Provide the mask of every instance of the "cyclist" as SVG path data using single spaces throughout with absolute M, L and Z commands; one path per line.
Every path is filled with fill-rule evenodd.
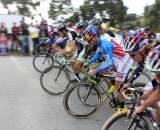
M 144 95 L 142 96 L 142 100 L 143 99 L 147 98 L 141 105 L 135 108 L 134 115 L 141 112 L 146 108 L 150 106 L 154 106 L 156 109 L 156 118 L 158 123 L 160 124 L 160 46 L 158 46 L 151 51 L 146 59 L 146 63 L 145 65 L 147 69 L 154 73 L 155 73 L 155 77 L 152 81 L 148 83 L 144 89 L 145 91 Z
M 82 36 L 83 36 L 82 32 L 83 33 L 85 25 L 83 22 L 80 22 L 76 24 L 76 27 L 78 35 L 78 39 L 76 39 L 77 45 L 76 43 L 77 49 L 77 54 L 76 61 L 73 67 L 74 71 L 77 75 L 79 74 L 81 69 L 83 65 L 87 60 L 87 58 L 90 54 L 91 55 L 92 52 L 95 52 L 95 46 L 91 47 L 90 47 L 86 41 L 85 42 Z
M 78 22 L 75 26 L 77 33 L 80 39 L 82 36 L 82 34 L 85 28 L 85 23 L 80 21 L 81 22 Z
M 79 22 L 76 24 L 76 28 L 78 37 L 76 39 L 76 45 L 77 49 L 75 50 L 78 51 L 74 53 L 76 53 L 74 57 L 76 58 L 76 61 L 73 67 L 74 71 L 76 74 L 77 75 L 78 75 L 81 69 L 83 64 L 85 61 L 84 54 L 85 56 L 85 46 L 88 44 L 83 40 L 82 35 L 82 34 L 84 30 L 85 24 L 83 22 Z
M 125 51 L 129 53 L 129 54 L 133 59 L 136 62 L 140 64 L 143 64 L 146 58 L 146 57 L 152 49 L 156 46 L 157 46 L 157 43 L 156 43 L 149 39 L 148 35 L 147 33 L 142 31 L 139 31 L 137 32 L 127 40 L 124 44 Z
M 55 49 L 61 53 L 65 54 L 66 53 L 73 53 L 71 52 L 75 50 L 75 40 L 77 36 L 77 33 L 74 31 L 68 31 L 66 26 L 63 24 L 59 26 L 58 25 L 57 32 L 58 30 L 59 39 L 55 41 L 55 44 L 53 44 L 52 48 Z
M 118 89 L 125 79 L 126 76 L 133 62 L 133 61 L 128 54 L 124 52 L 121 46 L 117 42 L 114 38 L 104 35 L 99 36 L 99 32 L 97 27 L 93 25 L 90 25 L 84 32 L 84 40 L 87 41 L 90 46 L 97 44 L 98 47 L 97 48 L 96 54 L 90 59 L 89 64 L 96 62 L 102 55 L 105 57 L 105 61 L 100 66 L 95 69 L 91 69 L 89 72 L 90 75 L 94 75 L 99 72 L 109 69 L 114 65 L 116 65 L 117 71 L 115 85 L 117 89 L 118 91 Z M 121 93 L 117 95 L 120 102 L 119 107 L 120 108 L 124 108 L 124 104 L 123 102 L 124 98 Z

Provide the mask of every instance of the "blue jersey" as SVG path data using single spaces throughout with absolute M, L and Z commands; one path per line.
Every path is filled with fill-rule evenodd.
M 108 69 L 114 65 L 114 61 L 113 57 L 118 58 L 122 58 L 125 54 L 125 53 L 122 48 L 118 43 L 116 43 L 115 39 L 112 38 L 105 35 L 101 35 L 103 36 L 100 36 L 100 40 L 99 41 L 97 50 L 95 55 L 90 59 L 89 63 L 93 63 L 97 61 L 102 55 L 104 56 L 106 60 L 105 61 L 102 65 L 96 68 L 96 72 L 98 72 L 102 71 L 106 69 Z

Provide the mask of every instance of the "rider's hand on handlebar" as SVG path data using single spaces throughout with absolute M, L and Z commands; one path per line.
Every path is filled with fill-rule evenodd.
M 91 70 L 87 73 L 92 76 L 96 75 L 96 69 L 89 69 Z
M 144 104 L 144 101 L 141 101 L 141 105 L 136 107 L 135 108 L 134 113 L 133 111 L 132 117 L 134 117 L 139 113 L 143 112 L 145 108 L 143 104 Z

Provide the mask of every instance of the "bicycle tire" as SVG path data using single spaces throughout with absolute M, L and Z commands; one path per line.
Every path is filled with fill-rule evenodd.
M 50 54 L 49 56 L 45 55 L 38 55 L 40 54 L 36 55 L 33 57 L 33 66 L 36 71 L 40 73 L 42 73 L 45 69 L 54 65 L 54 60 L 52 56 Z M 38 61 L 39 58 L 41 61 Z
M 70 85 L 70 76 L 68 72 L 60 66 L 51 66 L 53 67 L 48 67 L 48 68 L 44 70 L 40 77 L 40 82 L 41 86 L 45 92 L 46 92 L 51 95 L 58 95 L 63 93 L 67 90 Z M 47 80 L 49 79 L 50 81 L 53 80 L 52 81 L 54 82 L 48 85 L 49 82 L 48 81 L 45 83 L 45 77 L 47 74 L 50 75 L 48 74 L 53 72 L 50 72 L 53 70 L 55 72 L 55 71 L 59 73 L 57 73 L 59 75 L 56 75 L 56 73 L 53 73 L 56 78 L 54 80 L 51 79 L 51 80 L 48 78 L 47 76 Z M 58 88 L 60 87 L 64 89 L 58 90 L 54 90 L 56 89 L 55 86 L 56 84 L 58 87 Z M 60 77 L 59 83 L 57 83 L 59 76 L 63 76 L 64 77 Z M 49 77 L 53 78 L 52 76 L 54 75 L 52 75 Z M 65 77 L 66 79 L 66 84 L 65 81 Z
M 101 106 L 101 101 L 102 103 L 101 98 L 101 94 L 99 89 L 94 86 L 91 86 L 89 83 L 85 82 L 83 83 L 79 83 L 73 86 L 67 90 L 64 96 L 63 103 L 64 108 L 66 112 L 70 115 L 75 118 L 82 119 L 84 119 L 92 117 L 94 114 L 95 116 L 95 113 L 99 111 L 99 109 Z M 97 93 L 98 97 L 97 104 L 94 109 L 90 112 L 83 114 L 81 114 L 73 112 L 73 109 L 72 111 L 69 105 L 69 98 L 71 94 L 76 88 L 80 86 L 81 87 L 83 87 L 83 85 L 91 88 L 88 88 L 91 90 L 89 90 L 90 92 L 93 88 L 93 92 L 94 91 Z M 87 107 L 86 105 L 82 104 L 83 106 Z
M 111 127 L 111 126 L 116 125 L 117 120 L 121 119 L 119 118 L 127 117 L 127 111 L 123 112 L 119 112 L 110 117 L 104 124 L 101 129 L 102 130 L 112 130 Z M 146 127 L 146 128 L 142 130 L 151 130 L 150 120 L 145 116 L 142 117 L 142 118 L 145 123 Z M 118 125 L 120 126 L 118 126 L 118 130 L 123 126 Z M 131 125 L 128 123 L 128 124 L 126 123 L 127 125 Z M 125 128 L 121 128 L 124 130 L 125 130 Z M 115 130 L 117 130 L 117 129 L 113 128 Z
M 102 79 L 98 85 L 95 87 L 99 87 L 101 91 L 101 96 L 103 100 L 102 99 L 103 104 L 107 99 L 108 98 L 106 94 L 103 90 L 104 89 L 108 90 L 109 88 L 108 87 L 112 85 L 111 84 L 108 79 L 104 79 L 106 78 Z M 89 106 L 93 107 L 93 105 L 82 101 L 79 91 L 79 89 L 77 89 L 77 94 L 79 98 L 80 102 L 81 100 L 83 104 Z M 104 80 L 107 85 L 107 87 L 105 85 L 105 89 L 103 85 L 102 87 L 102 83 Z M 94 93 L 93 92 L 93 94 L 94 94 Z

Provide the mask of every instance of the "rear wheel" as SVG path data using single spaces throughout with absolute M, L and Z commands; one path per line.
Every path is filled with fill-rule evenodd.
M 87 118 L 93 116 L 99 109 L 101 105 L 101 93 L 99 89 L 94 86 L 93 86 L 88 83 L 79 83 L 67 90 L 64 97 L 63 104 L 66 112 L 72 116 L 76 118 Z M 86 104 L 90 104 L 91 105 L 86 105 Z M 78 95 L 77 93 L 78 91 Z

